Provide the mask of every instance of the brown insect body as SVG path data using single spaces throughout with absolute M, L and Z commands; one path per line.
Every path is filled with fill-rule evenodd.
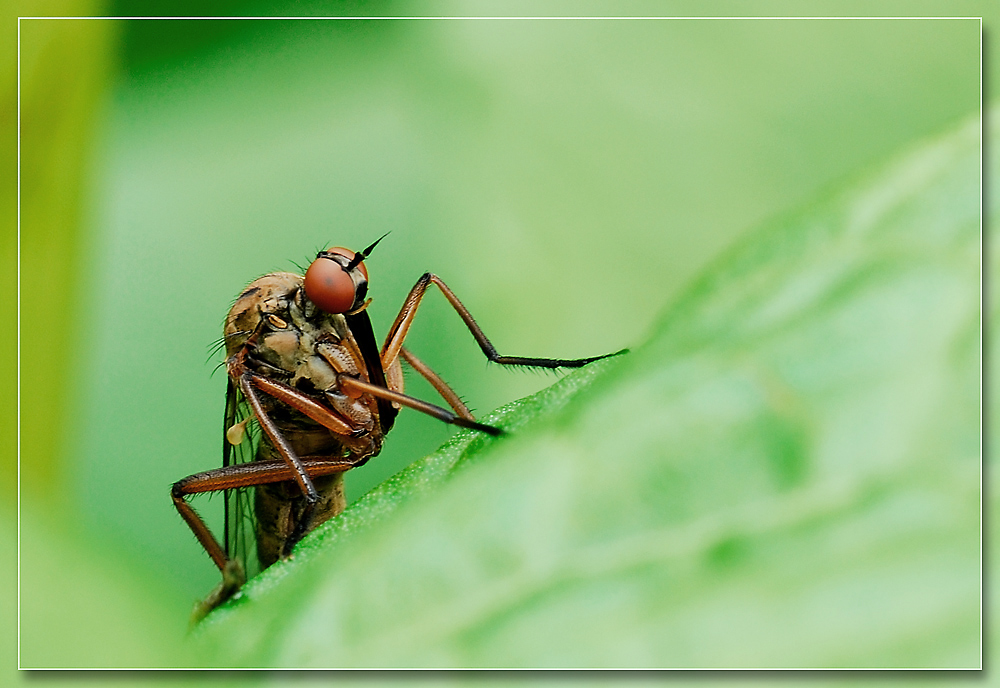
M 337 434 L 285 403 L 269 395 L 261 395 L 261 405 L 298 456 L 349 459 L 352 465 L 360 465 L 380 452 L 385 435 L 392 426 L 398 407 L 364 394 L 351 397 L 338 389 L 337 374 L 346 374 L 371 383 L 373 375 L 347 321 L 348 315 L 324 313 L 305 296 L 302 276 L 291 273 L 272 273 L 253 281 L 237 299 L 226 320 L 227 364 L 231 381 L 247 370 L 291 387 L 326 407 L 353 430 L 349 435 Z M 282 481 L 256 486 L 254 503 L 257 556 L 262 570 L 278 560 L 306 510 L 307 502 L 296 481 Z M 311 529 L 342 512 L 346 505 L 342 472 L 312 479 L 319 497 L 312 514 Z M 254 461 L 282 462 L 282 456 L 266 433 L 261 433 Z M 384 373 L 389 390 L 403 392 L 402 370 L 398 360 Z M 239 389 L 230 381 L 231 391 Z

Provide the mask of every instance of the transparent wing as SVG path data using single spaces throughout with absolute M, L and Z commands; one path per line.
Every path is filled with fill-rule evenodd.
M 254 512 L 254 487 L 224 490 L 225 509 L 224 546 L 228 557 L 240 560 L 248 578 L 256 574 L 259 568 L 256 547 Z M 254 461 L 260 438 L 260 429 L 242 393 L 230 378 L 227 387 L 226 405 L 223 438 L 223 467 Z M 232 445 L 230 438 L 232 428 L 243 423 L 242 441 Z

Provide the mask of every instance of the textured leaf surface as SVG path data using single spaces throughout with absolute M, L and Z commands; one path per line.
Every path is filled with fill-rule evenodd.
M 294 559 L 271 568 L 204 623 L 192 641 L 214 664 L 251 666 L 852 667 L 971 667 L 980 665 L 980 125 L 978 120 L 923 146 L 825 200 L 748 236 L 669 309 L 645 346 L 567 376 L 548 389 L 486 418 L 513 431 L 500 441 L 465 433 L 386 483 L 304 541 Z

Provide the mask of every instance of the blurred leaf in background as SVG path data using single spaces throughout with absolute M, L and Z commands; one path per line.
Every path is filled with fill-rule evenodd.
M 50 275 L 22 320 L 22 373 L 30 369 L 33 391 L 23 402 L 22 483 L 38 544 L 21 561 L 22 595 L 39 613 L 21 615 L 22 663 L 55 665 L 88 660 L 102 664 L 185 663 L 184 654 L 149 628 L 159 626 L 180 639 L 189 603 L 213 585 L 216 572 L 171 509 L 166 488 L 183 475 L 217 465 L 223 382 L 206 352 L 233 297 L 245 283 L 269 270 L 292 268 L 326 243 L 361 246 L 388 229 L 394 230 L 371 261 L 376 328 L 383 332 L 409 287 L 424 269 L 438 272 L 454 287 L 504 353 L 580 357 L 642 342 L 661 310 L 702 268 L 751 226 L 801 204 L 832 182 L 978 110 L 979 25 L 961 21 L 473 21 L 199 22 L 39 22 L 30 50 L 46 57 L 47 69 L 23 74 L 22 92 L 44 93 L 37 111 L 59 114 L 41 132 L 78 131 L 77 138 L 53 147 L 47 138 L 23 156 L 38 156 L 36 185 L 65 193 L 84 216 L 79 240 L 72 219 L 56 222 L 68 249 L 48 261 L 59 238 L 38 224 L 22 225 L 22 236 L 39 244 L 21 259 L 26 274 Z M 415 327 L 413 346 L 482 412 L 550 384 L 554 378 L 487 369 L 461 325 L 440 301 L 429 300 Z M 352 500 L 440 444 L 451 433 L 433 422 L 406 413 L 379 458 L 350 479 Z M 53 640 L 50 571 L 55 551 L 87 573 L 75 594 L 92 600 L 61 612 L 61 631 Z M 99 621 L 123 618 L 158 650 L 134 653 L 129 642 L 89 644 Z M 68 30 L 92 46 L 93 61 L 56 58 L 69 42 L 46 48 L 45 35 Z M 251 15 L 283 11 L 276 6 L 253 3 L 228 7 Z M 71 163 L 87 167 L 82 178 L 60 177 L 53 171 Z M 39 198 L 38 209 L 52 214 L 67 204 Z M 84 109 L 74 111 L 72 94 L 85 87 Z M 413 393 L 430 398 L 431 390 L 411 378 Z M 201 503 L 205 512 L 218 511 L 219 500 Z M 403 15 L 412 7 L 402 2 L 388 8 Z M 67 637 L 84 639 L 67 654 Z M 111 74 L 102 102 L 101 74 Z M 68 323 L 55 337 L 50 322 Z
M 157 666 L 178 655 L 177 634 L 184 625 L 163 626 L 163 597 L 152 593 L 150 582 L 114 560 L 119 551 L 100 534 L 81 528 L 78 507 L 66 499 L 74 490 L 61 458 L 68 438 L 65 430 L 79 412 L 72 379 L 87 362 L 79 356 L 81 322 L 75 316 L 81 294 L 74 290 L 87 270 L 80 257 L 88 254 L 80 237 L 81 218 L 92 210 L 90 169 L 95 148 L 94 133 L 113 60 L 109 47 L 116 40 L 117 25 L 112 22 L 77 20 L 25 20 L 20 23 L 20 219 L 21 223 L 20 394 L 20 617 L 21 663 L 30 665 L 43 655 L 48 666 Z M 47 8 L 64 15 L 100 14 L 98 3 L 66 2 Z M 100 498 L 88 493 L 83 502 Z M 5 471 L 5 480 L 16 475 Z M 13 492 L 13 481 L 4 485 Z

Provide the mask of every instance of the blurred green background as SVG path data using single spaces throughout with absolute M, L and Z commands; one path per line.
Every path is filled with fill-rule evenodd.
M 391 230 L 369 261 L 376 332 L 384 332 L 413 282 L 427 269 L 444 277 L 503 353 L 563 357 L 594 355 L 637 344 L 676 293 L 740 235 L 910 143 L 955 125 L 980 107 L 980 23 L 966 20 L 637 20 L 414 19 L 351 21 L 20 21 L 21 260 L 20 653 L 22 666 L 183 664 L 182 640 L 190 604 L 216 583 L 217 573 L 169 503 L 172 481 L 218 465 L 225 380 L 209 350 L 232 300 L 244 284 L 267 271 L 294 269 L 323 245 L 362 246 Z M 481 413 L 549 385 L 553 376 L 489 368 L 460 322 L 437 295 L 430 295 L 407 342 Z M 447 439 L 450 429 L 412 413 L 402 413 L 381 456 L 347 478 L 351 501 Z M 495 14 L 480 4 L 349 6 L 357 14 Z M 343 13 L 343 7 L 230 2 L 223 14 Z M 906 4 L 908 14 L 983 15 L 986 3 Z M 131 14 L 131 5 L 66 2 L 52 14 Z M 634 14 L 693 14 L 698 4 L 628 5 Z M 897 13 L 896 3 L 837 4 L 837 12 Z M 802 3 L 754 4 L 755 14 L 796 14 Z M 433 400 L 431 389 L 410 375 L 411 393 Z M 196 501 L 204 514 L 221 511 L 221 499 Z M 712 11 L 745 14 L 749 8 L 735 3 Z

